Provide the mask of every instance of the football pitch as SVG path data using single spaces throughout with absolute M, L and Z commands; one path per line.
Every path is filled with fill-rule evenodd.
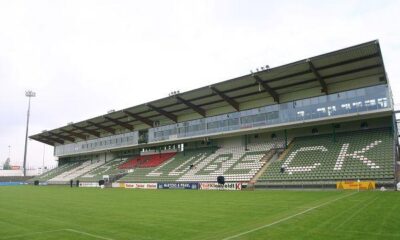
M 391 191 L 385 192 L 321 191 L 222 191 L 168 190 L 96 189 L 84 188 L 18 186 L 14 187 L 0 187 L 0 239 L 90 239 L 116 240 L 124 239 L 331 239 L 400 239 L 400 193 Z

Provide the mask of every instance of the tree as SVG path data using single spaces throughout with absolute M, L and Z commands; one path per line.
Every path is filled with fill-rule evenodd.
M 7 158 L 3 166 L 3 169 L 6 170 L 11 170 L 10 159 L 11 158 Z

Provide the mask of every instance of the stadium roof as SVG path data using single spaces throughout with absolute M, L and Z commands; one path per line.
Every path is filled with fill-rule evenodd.
M 84 140 L 90 138 L 97 138 L 106 134 L 115 134 L 119 132 L 135 130 L 138 125 L 153 127 L 156 121 L 163 121 L 169 124 L 178 122 L 178 116 L 194 113 L 198 114 L 198 118 L 215 115 L 207 112 L 218 107 L 231 106 L 232 112 L 241 110 L 241 104 L 250 101 L 266 98 L 272 98 L 274 103 L 279 103 L 282 94 L 298 91 L 315 87 L 321 87 L 321 93 L 329 94 L 330 85 L 368 76 L 382 74 L 386 76 L 379 44 L 376 40 L 325 54 L 257 72 L 211 85 L 153 101 L 110 113 L 90 119 L 47 131 L 31 136 L 29 138 L 51 145 L 61 144 Z M 387 82 L 386 77 L 382 81 Z

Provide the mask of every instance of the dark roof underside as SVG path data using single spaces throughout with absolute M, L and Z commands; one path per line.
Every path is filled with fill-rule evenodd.
M 366 43 L 288 64 L 222 82 L 157 100 L 144 104 L 132 107 L 55 129 L 31 136 L 30 138 L 50 145 L 63 144 L 101 136 L 105 133 L 114 134 L 120 129 L 132 131 L 136 125 L 145 124 L 149 127 L 153 127 L 154 122 L 167 119 L 172 122 L 177 122 L 178 116 L 194 113 L 198 114 L 199 118 L 204 117 L 209 110 L 224 106 L 231 106 L 233 110 L 239 111 L 241 103 L 268 97 L 272 97 L 276 103 L 280 102 L 279 96 L 283 94 L 320 86 L 322 92 L 328 94 L 330 85 L 372 75 L 385 74 L 385 71 L 378 41 L 372 41 Z

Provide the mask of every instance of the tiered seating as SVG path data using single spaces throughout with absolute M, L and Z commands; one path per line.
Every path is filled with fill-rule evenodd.
M 146 161 L 139 166 L 140 168 L 144 168 L 155 167 L 161 164 L 167 160 L 168 160 L 177 154 L 175 153 L 177 152 L 173 152 L 169 153 L 165 153 L 153 155 L 150 155 L 147 161 Z
M 148 155 L 138 156 L 119 166 L 120 169 L 124 169 L 143 168 L 155 167 L 157 166 L 171 158 L 177 153 L 173 152 L 171 153 L 160 153 Z
M 266 152 L 257 152 L 245 151 L 244 147 L 240 148 L 221 148 L 198 164 L 192 169 L 190 169 L 187 173 L 177 180 L 178 181 L 186 182 L 190 181 L 203 182 L 212 182 L 216 181 L 217 177 L 222 175 L 225 177 L 225 181 L 249 181 L 256 172 L 262 167 L 262 163 L 260 161 Z
M 124 169 L 119 169 L 118 166 L 125 162 L 128 158 L 116 158 L 99 167 L 96 168 L 79 177 L 78 178 L 79 181 L 84 182 L 96 182 L 99 180 L 103 179 L 103 176 L 106 175 L 113 176 L 121 174 L 126 172 L 126 170 Z
M 242 146 L 229 145 L 219 149 L 214 153 L 200 163 L 195 168 L 190 170 L 177 181 L 215 182 L 218 176 L 222 175 L 225 177 L 225 181 L 250 181 L 253 176 L 258 172 L 265 163 L 266 162 L 261 161 L 268 151 L 278 148 L 282 148 L 285 142 L 281 140 L 277 140 L 269 142 L 252 143 L 247 146 L 247 150 Z
M 211 154 L 211 149 L 203 149 L 199 150 L 191 150 L 183 152 L 177 153 L 174 157 L 157 167 L 149 168 L 136 168 L 133 173 L 130 173 L 124 177 L 120 179 L 120 182 L 174 182 L 187 171 L 189 170 L 191 165 L 195 165 Z
M 227 145 L 215 151 L 202 149 L 180 152 L 168 161 L 155 168 L 143 169 L 135 168 L 134 172 L 120 179 L 120 182 L 210 182 L 215 182 L 217 177 L 221 175 L 225 176 L 225 181 L 249 181 L 263 165 L 262 159 L 269 150 L 276 148 L 281 148 L 284 142 L 277 139 L 277 141 L 252 144 L 249 145 L 247 150 L 241 145 Z
M 53 178 L 48 180 L 49 185 L 50 184 L 61 184 L 66 183 L 72 179 L 74 179 L 104 164 L 106 162 L 103 160 L 99 160 L 95 161 L 88 161 L 84 162 L 80 165 L 77 167 L 71 169 L 60 174 Z
M 336 137 L 336 142 L 333 141 L 332 134 L 295 138 L 293 144 L 283 160 L 274 162 L 270 165 L 263 175 L 259 178 L 259 182 L 265 182 L 269 184 L 301 184 L 303 182 L 320 184 L 324 182 L 329 182 L 333 183 L 340 180 L 355 180 L 359 179 L 385 181 L 392 181 L 394 178 L 394 163 L 393 142 L 392 133 L 387 127 L 383 129 L 367 130 L 354 132 L 338 133 Z
M 62 165 L 47 172 L 39 176 L 37 176 L 29 180 L 29 182 L 34 182 L 32 181 L 39 180 L 40 182 L 44 182 L 57 176 L 65 172 L 75 168 L 81 165 L 83 163 L 81 162 L 70 162 L 72 163 L 67 163 Z
M 141 160 L 142 162 L 143 158 L 141 156 L 137 156 L 133 158 L 124 163 L 117 168 L 122 169 L 131 169 L 137 167 L 139 164 Z

